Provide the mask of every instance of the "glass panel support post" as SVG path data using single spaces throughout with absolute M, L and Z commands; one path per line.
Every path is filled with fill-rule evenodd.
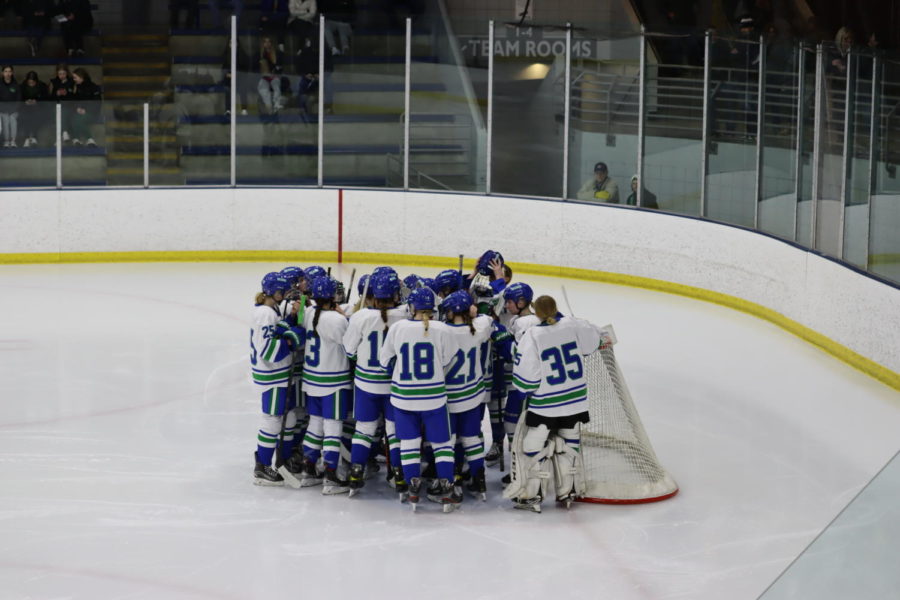
M 877 159 L 882 158 L 877 154 L 876 147 L 878 143 L 878 127 L 881 105 L 879 93 L 880 75 L 880 63 L 878 53 L 874 53 L 872 61 L 871 104 L 869 127 L 869 143 L 867 185 L 867 217 L 868 221 L 866 231 L 866 253 L 864 265 L 865 269 L 869 269 L 870 256 L 872 252 L 873 204 L 873 197 L 876 192 Z
M 855 132 L 854 122 L 855 118 L 855 88 L 857 80 L 855 71 L 857 59 L 851 48 L 847 55 L 846 85 L 844 103 L 844 115 L 843 142 L 841 163 L 840 210 L 838 225 L 838 241 L 837 254 L 840 259 L 844 257 L 845 218 L 848 202 L 848 196 L 851 192 L 851 186 L 849 180 L 852 171 L 850 162 L 852 158 L 851 154 Z
M 572 32 L 572 24 L 567 22 L 566 27 L 565 61 L 564 78 L 565 83 L 564 94 L 564 124 L 563 141 L 562 198 L 565 201 L 568 197 L 568 178 L 569 154 L 570 141 L 569 137 L 571 113 L 571 66 Z
M 806 81 L 805 50 L 802 41 L 797 45 L 797 95 L 795 141 L 796 146 L 795 159 L 795 192 L 793 216 L 793 240 L 797 241 L 799 233 L 798 214 L 800 201 L 803 191 L 802 177 L 803 161 L 803 143 L 805 132 L 806 105 L 805 100 Z
M 709 137 L 711 90 L 711 33 L 708 29 L 705 34 L 704 46 L 703 99 L 703 118 L 701 140 L 700 198 L 699 216 L 706 216 L 707 194 L 707 179 L 709 164 Z M 639 182 L 639 189 L 643 183 Z
M 405 44 L 405 76 L 404 85 L 403 152 L 403 190 L 409 190 L 410 172 L 410 129 L 411 63 L 411 18 L 407 17 L 406 21 Z
M 60 102 L 56 102 L 55 120 L 56 130 L 56 185 L 57 189 L 62 189 L 63 185 L 62 168 L 62 106 Z
M 237 33 L 237 20 L 236 16 L 232 15 L 231 20 L 231 42 L 230 65 L 231 73 L 230 84 L 230 108 L 231 112 L 230 125 L 230 187 L 236 187 L 236 146 L 237 142 L 236 135 L 237 110 L 236 101 L 238 83 L 237 78 L 239 77 L 237 61 L 238 36 Z
M 318 70 L 319 78 L 318 109 L 317 156 L 317 186 L 321 188 L 324 183 L 324 101 L 326 92 L 325 87 L 332 83 L 325 80 L 325 16 L 320 13 L 319 20 L 319 36 L 318 45 L 319 59 Z
M 149 159 L 150 155 L 149 116 L 149 103 L 144 103 L 143 106 L 143 188 L 149 188 Z
M 758 87 L 756 133 L 756 161 L 754 193 L 754 229 L 759 230 L 760 210 L 760 204 L 762 196 L 763 167 L 764 137 L 764 115 L 766 108 L 765 101 L 766 63 L 765 38 L 761 34 L 759 38 L 758 57 Z
M 494 20 L 489 20 L 488 38 L 489 44 L 487 82 L 487 106 L 486 129 L 486 163 L 485 194 L 490 196 L 492 181 L 492 147 L 493 125 L 493 93 L 494 71 L 494 52 L 495 24 Z
M 646 78 L 647 72 L 646 49 L 647 44 L 645 27 L 641 24 L 640 37 L 640 41 L 641 45 L 639 53 L 639 77 L 638 120 L 637 143 L 637 164 L 638 184 L 636 194 L 636 206 L 641 207 L 643 203 L 644 176 L 643 169 L 645 146 L 644 136 L 645 132 L 646 92 Z
M 824 98 L 825 84 L 825 74 L 824 63 L 825 55 L 823 45 L 819 43 L 816 49 L 816 68 L 814 108 L 815 112 L 814 125 L 814 135 L 812 165 L 812 191 L 810 221 L 810 235 L 809 248 L 815 249 L 817 245 L 817 215 L 821 189 L 820 181 L 821 173 L 821 147 L 824 132 L 826 103 Z

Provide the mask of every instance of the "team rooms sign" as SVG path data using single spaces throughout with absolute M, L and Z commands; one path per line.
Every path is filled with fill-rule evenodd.
M 504 57 L 545 58 L 565 55 L 566 51 L 565 31 L 543 29 L 528 27 L 504 28 L 498 27 L 495 35 L 493 56 Z M 490 53 L 490 41 L 482 36 L 465 38 L 461 36 L 461 51 L 466 59 L 487 57 Z M 572 39 L 572 56 L 579 58 L 597 57 L 597 40 L 580 40 Z

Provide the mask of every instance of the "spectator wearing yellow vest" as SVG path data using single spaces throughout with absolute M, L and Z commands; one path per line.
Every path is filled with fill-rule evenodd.
M 594 169 L 594 177 L 585 182 L 579 190 L 576 197 L 580 200 L 614 203 L 619 203 L 619 195 L 617 183 L 609 177 L 607 164 L 603 162 L 596 162 Z

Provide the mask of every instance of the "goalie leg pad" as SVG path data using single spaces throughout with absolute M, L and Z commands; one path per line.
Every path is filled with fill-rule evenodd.
M 551 437 L 550 444 L 554 450 L 552 458 L 556 475 L 556 498 L 562 500 L 583 495 L 585 487 L 583 460 L 580 451 L 580 423 L 574 429 L 560 429 Z
M 524 416 L 519 420 L 512 445 L 512 457 L 511 482 L 504 491 L 504 497 L 525 500 L 546 495 L 550 477 L 550 464 L 546 459 L 554 453 L 555 446 L 546 443 L 549 435 L 549 430 L 546 425 L 540 425 L 536 427 L 527 427 Z

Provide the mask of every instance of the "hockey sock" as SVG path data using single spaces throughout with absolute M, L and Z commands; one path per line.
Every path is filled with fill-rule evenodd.
M 336 469 L 340 461 L 341 439 L 343 428 L 343 422 L 335 419 L 323 419 L 323 429 L 324 433 L 323 442 L 323 460 L 327 468 Z
M 281 454 L 284 460 L 290 457 L 298 439 L 297 432 L 297 420 L 294 411 L 290 411 L 287 415 L 285 421 L 285 430 L 283 440 L 283 450 Z
M 435 460 L 435 465 L 438 478 L 453 481 L 454 477 L 454 451 L 449 441 L 442 444 L 435 444 L 433 448 Z
M 469 465 L 471 473 L 475 473 L 484 469 L 484 458 L 485 454 L 483 437 L 480 436 L 464 437 L 460 439 L 464 450 L 466 459 Z
M 388 441 L 390 463 L 393 467 L 401 464 L 401 456 L 400 441 L 396 434 L 396 426 L 394 422 L 386 419 L 385 422 L 385 431 Z
M 312 462 L 317 462 L 320 456 L 323 445 L 323 420 L 321 416 L 310 416 L 306 432 L 303 438 L 303 447 L 305 458 Z
M 421 473 L 421 438 L 416 438 L 412 439 L 406 439 L 400 440 L 400 460 L 405 480 L 408 482 L 414 477 L 420 477 Z
M 341 445 L 340 452 L 341 458 L 344 462 L 349 463 L 351 462 L 351 453 L 354 433 L 356 429 L 356 421 L 352 419 L 347 419 L 343 421 L 341 440 Z
M 351 455 L 351 464 L 366 464 L 370 454 L 372 444 L 377 428 L 377 421 L 357 421 L 356 426 L 356 430 L 353 436 Z
M 511 442 L 517 425 L 526 395 L 517 389 L 511 389 L 508 394 L 506 406 L 504 412 L 504 427 L 508 438 Z
M 258 460 L 264 465 L 271 466 L 273 457 L 278 441 L 279 435 L 281 428 L 281 416 L 267 415 L 262 415 L 261 426 L 258 432 L 258 443 L 257 454 Z

